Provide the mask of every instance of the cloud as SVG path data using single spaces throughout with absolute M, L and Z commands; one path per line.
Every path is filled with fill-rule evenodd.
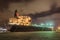
M 45 11 L 38 13 L 33 14 L 29 14 L 29 16 L 32 16 L 30 17 L 37 19 L 35 18 L 43 17 L 55 14 L 56 13 L 60 13 L 60 7 L 56 7 L 56 4 L 53 4 L 51 7 L 51 9 L 47 11 Z

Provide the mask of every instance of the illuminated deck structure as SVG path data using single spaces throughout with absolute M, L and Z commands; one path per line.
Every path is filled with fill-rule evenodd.
M 18 25 L 29 26 L 31 25 L 31 19 L 32 21 L 31 17 L 27 16 L 18 16 L 18 18 L 9 18 L 9 25 Z

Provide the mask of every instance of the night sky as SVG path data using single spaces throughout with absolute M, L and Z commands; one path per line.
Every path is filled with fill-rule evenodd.
M 8 20 L 8 18 L 13 17 L 14 16 L 14 11 L 16 9 L 18 10 L 18 12 L 20 15 L 30 15 L 31 14 L 35 15 L 35 14 L 39 14 L 41 13 L 44 14 L 44 12 L 50 11 L 51 10 L 51 7 L 54 3 L 56 3 L 56 8 L 60 7 L 60 0 L 0 0 L 0 24 L 2 24 L 5 23 Z M 38 23 L 38 21 L 35 20 L 39 20 L 39 22 L 45 22 L 46 20 L 49 20 L 49 21 L 52 20 L 52 21 L 55 21 L 55 24 L 57 24 L 58 26 L 60 26 L 59 24 L 60 24 L 60 20 L 59 19 L 60 18 L 60 14 L 59 13 L 56 13 L 52 15 L 49 15 L 49 16 L 44 16 L 44 17 L 41 17 L 39 16 L 39 17 L 35 16 L 37 19 L 33 19 L 34 22 L 33 23 Z M 23 9 L 23 11 L 21 12 L 21 9 Z M 58 18 L 58 19 L 57 19 Z M 57 20 L 56 19 L 57 19 Z

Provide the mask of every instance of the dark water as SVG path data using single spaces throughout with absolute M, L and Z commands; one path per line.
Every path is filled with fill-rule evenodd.
M 0 40 L 60 40 L 60 32 L 56 32 L 48 31 L 50 32 L 46 31 L 42 32 L 38 31 L 40 32 L 14 32 L 4 33 L 0 33 Z

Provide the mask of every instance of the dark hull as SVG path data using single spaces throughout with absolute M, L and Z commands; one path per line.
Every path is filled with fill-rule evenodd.
M 38 31 L 53 31 L 49 28 L 44 28 L 40 27 L 28 26 L 21 26 L 13 25 L 10 30 L 12 32 L 27 32 Z

